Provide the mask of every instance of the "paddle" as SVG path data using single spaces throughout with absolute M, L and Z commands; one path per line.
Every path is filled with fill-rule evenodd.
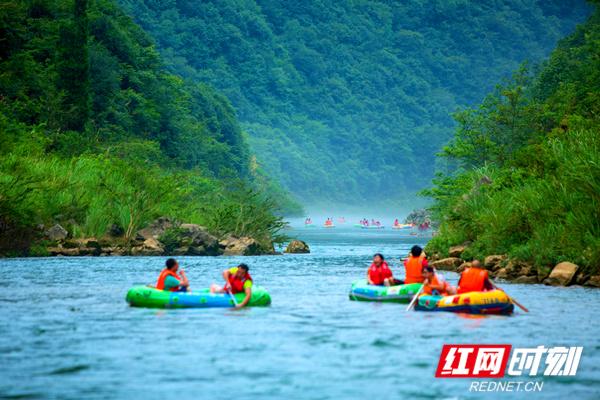
M 424 288 L 424 286 L 423 284 L 417 293 L 416 293 L 410 303 L 406 309 L 406 311 L 408 311 L 412 308 L 416 301 L 419 295 L 420 295 Z
M 230 289 L 230 285 L 228 283 L 225 288 L 225 289 L 230 296 L 234 303 L 235 307 L 238 307 L 238 305 L 237 301 L 235 297 L 231 291 Z
M 510 301 L 514 304 L 518 306 L 520 308 L 525 312 L 529 312 L 529 310 L 518 302 L 513 298 L 507 294 L 504 290 L 499 287 L 490 279 L 490 281 L 495 289 L 499 290 L 505 293 Z

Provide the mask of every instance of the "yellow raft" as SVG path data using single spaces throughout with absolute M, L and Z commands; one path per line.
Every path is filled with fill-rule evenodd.
M 514 305 L 504 291 L 497 290 L 482 292 L 471 292 L 458 295 L 441 296 L 439 295 L 421 295 L 418 300 L 414 310 L 421 311 L 442 311 L 475 314 L 501 314 L 505 315 L 513 313 Z

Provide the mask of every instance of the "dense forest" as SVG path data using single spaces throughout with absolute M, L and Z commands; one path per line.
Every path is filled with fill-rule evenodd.
M 590 7 L 583 1 L 496 0 L 492 1 L 441 0 L 381 1 L 325 1 L 293 2 L 278 0 L 233 1 L 147 0 L 118 0 L 156 40 L 170 70 L 188 79 L 213 85 L 228 97 L 236 109 L 259 165 L 306 204 L 334 200 L 339 203 L 370 204 L 391 198 L 395 207 L 406 192 L 427 186 L 434 172 L 434 155 L 451 137 L 455 125 L 450 115 L 459 107 L 478 103 L 498 80 L 509 75 L 524 60 L 541 61 L 557 43 L 590 13 Z
M 433 209 L 441 223 L 440 232 L 428 245 L 430 251 L 445 253 L 450 245 L 468 242 L 467 257 L 481 257 L 492 254 L 506 254 L 515 259 L 531 262 L 541 270 L 562 261 L 571 261 L 583 267 L 584 275 L 597 272 L 600 264 L 600 11 L 596 9 L 592 17 L 561 42 L 537 73 L 522 68 L 500 85 L 477 107 L 456 114 L 458 126 L 455 137 L 441 154 L 441 159 L 448 169 L 437 176 L 434 187 L 424 193 L 436 199 Z
M 102 236 L 111 228 L 122 232 L 126 241 L 140 228 L 154 218 L 163 215 L 205 225 L 214 232 L 246 234 L 268 241 L 281 225 L 281 220 L 273 214 L 278 206 L 263 193 L 277 194 L 280 190 L 256 166 L 232 108 L 227 99 L 204 83 L 186 81 L 166 71 L 150 37 L 111 0 L 31 0 L 0 2 L 0 247 L 0 253 L 36 252 L 30 246 L 44 225 L 60 223 L 75 237 Z

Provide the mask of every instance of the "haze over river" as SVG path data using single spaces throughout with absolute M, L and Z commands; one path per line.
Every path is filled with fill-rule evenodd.
M 158 310 L 129 308 L 124 299 L 129 286 L 154 282 L 164 263 L 163 257 L 57 258 L 0 259 L 0 303 L 2 318 L 0 326 L 0 397 L 42 399 L 248 399 L 403 399 L 521 398 L 552 399 L 557 398 L 600 399 L 600 343 L 599 339 L 600 291 L 578 287 L 556 288 L 539 285 L 501 284 L 504 289 L 531 310 L 528 315 L 517 309 L 513 316 L 476 318 L 443 313 L 405 312 L 406 305 L 356 302 L 347 299 L 351 282 L 364 276 L 373 252 L 383 252 L 395 273 L 399 271 L 400 260 L 414 243 L 425 244 L 426 239 L 387 229 L 376 231 L 337 227 L 292 230 L 289 234 L 308 241 L 312 254 L 256 257 L 180 257 L 193 287 L 200 288 L 219 280 L 222 269 L 244 262 L 249 264 L 255 283 L 269 289 L 273 300 L 272 307 L 240 310 L 216 309 Z M 470 379 L 439 379 L 433 378 L 443 343 L 510 344 L 516 347 L 585 346 L 576 377 L 525 377 L 519 381 L 544 381 L 543 391 L 536 393 L 469 393 Z M 449 282 L 456 283 L 457 274 L 444 273 Z

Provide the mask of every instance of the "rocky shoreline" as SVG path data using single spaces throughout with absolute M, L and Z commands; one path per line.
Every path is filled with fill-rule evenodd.
M 491 278 L 522 284 L 543 284 L 555 286 L 561 286 L 580 285 L 590 287 L 600 287 L 600 275 L 587 274 L 576 264 L 569 262 L 561 262 L 552 267 L 539 267 L 527 262 L 511 259 L 506 255 L 489 255 L 482 260 L 483 267 L 488 271 Z M 439 270 L 446 270 L 460 273 L 472 263 L 461 258 L 463 253 L 466 249 L 467 245 L 449 247 L 448 253 L 449 257 L 441 258 L 436 252 L 429 257 L 430 264 Z
M 218 238 L 210 233 L 206 228 L 196 224 L 180 223 L 166 217 L 160 217 L 144 228 L 136 232 L 134 237 L 130 239 L 125 239 L 123 230 L 115 226 L 110 229 L 108 234 L 101 238 L 72 238 L 69 232 L 59 224 L 43 230 L 42 239 L 40 243 L 41 248 L 36 255 L 77 257 L 76 256 L 218 256 L 253 256 L 282 254 L 276 251 L 272 242 L 265 243 L 248 236 L 237 237 L 232 235 L 228 235 L 222 238 Z M 310 253 L 308 244 L 298 240 L 291 240 L 284 253 Z
M 202 256 L 235 255 L 260 255 L 276 253 L 272 243 L 266 245 L 253 238 L 229 236 L 219 239 L 202 226 L 194 224 L 179 223 L 162 216 L 146 227 L 136 232 L 135 236 L 129 240 L 125 238 L 121 229 L 114 227 L 104 238 L 71 238 L 68 231 L 59 225 L 55 225 L 46 231 L 43 243 L 49 256 L 143 256 L 179 255 Z

